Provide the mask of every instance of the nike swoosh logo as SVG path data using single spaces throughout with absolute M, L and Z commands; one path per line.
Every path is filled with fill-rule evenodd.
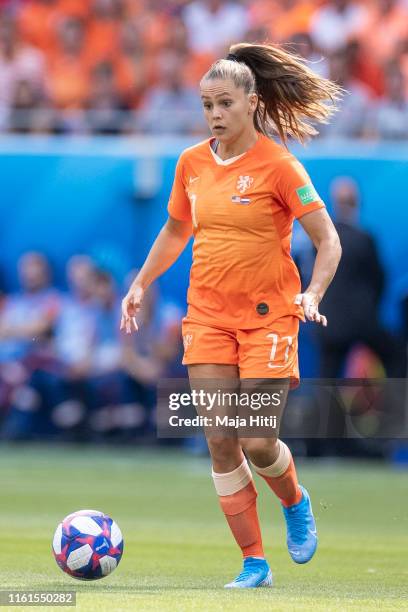
M 189 180 L 189 184 L 191 184 L 200 178 L 198 177 L 190 177 Z

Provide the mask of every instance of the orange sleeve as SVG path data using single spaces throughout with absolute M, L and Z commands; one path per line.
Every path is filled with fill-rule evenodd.
M 173 185 L 168 204 L 168 212 L 171 217 L 181 221 L 187 221 L 191 220 L 191 206 L 185 190 L 183 166 L 183 160 L 181 156 L 177 163 Z
M 278 192 L 283 205 L 289 207 L 295 218 L 300 218 L 305 214 L 326 207 L 312 183 L 311 179 L 302 164 L 296 158 L 289 158 L 280 166 L 279 171 L 280 175 L 277 181 Z

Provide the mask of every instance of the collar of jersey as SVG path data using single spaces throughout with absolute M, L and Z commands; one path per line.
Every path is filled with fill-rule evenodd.
M 256 143 L 249 149 L 243 153 L 239 155 L 224 160 L 220 158 L 218 154 L 214 152 L 212 145 L 214 139 L 210 139 L 209 144 L 209 148 L 213 157 L 215 161 L 218 165 L 227 166 L 233 163 L 245 155 L 254 148 L 259 141 L 259 136 L 258 139 Z
M 215 153 L 210 143 L 209 147 L 212 155 L 217 164 L 225 166 L 229 165 L 237 160 L 247 153 L 245 152 L 237 156 L 232 157 L 225 160 L 219 157 L 220 156 L 216 153 Z

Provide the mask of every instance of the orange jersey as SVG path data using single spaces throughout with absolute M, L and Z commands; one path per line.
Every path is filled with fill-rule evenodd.
M 285 315 L 294 315 L 303 319 L 303 309 L 294 303 L 295 295 L 300 292 L 300 278 L 290 252 L 293 221 L 307 213 L 324 207 L 305 170 L 298 160 L 281 145 L 260 134 L 256 144 L 241 156 L 222 162 L 211 149 L 212 137 L 186 150 L 180 155 L 168 207 L 169 215 L 178 220 L 191 220 L 194 234 L 193 257 L 188 294 L 188 316 L 205 323 L 238 329 L 252 329 L 262 327 Z

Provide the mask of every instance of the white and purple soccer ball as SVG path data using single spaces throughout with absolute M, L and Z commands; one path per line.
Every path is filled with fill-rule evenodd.
M 55 532 L 52 545 L 55 558 L 57 563 L 62 570 L 74 578 L 86 580 L 95 580 L 109 575 L 118 565 L 122 557 L 124 544 L 122 534 L 116 522 L 102 512 L 91 510 L 82 510 L 68 515 L 58 526 Z

